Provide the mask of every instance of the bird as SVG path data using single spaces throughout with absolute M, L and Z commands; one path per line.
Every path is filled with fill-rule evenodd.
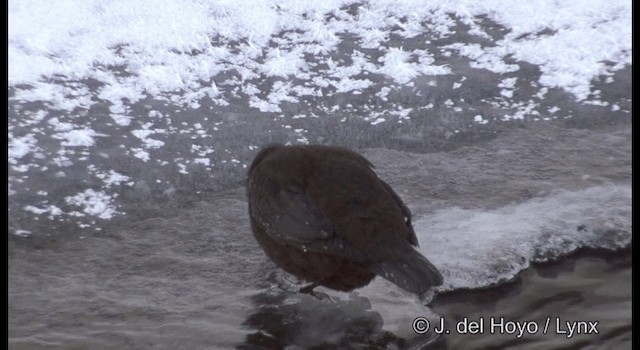
M 360 154 L 346 148 L 321 145 L 301 145 L 289 146 L 272 144 L 259 151 L 248 170 L 247 189 L 249 216 L 254 236 L 268 257 L 286 272 L 311 283 L 298 291 L 313 294 L 314 288 L 321 286 L 340 291 L 350 291 L 367 285 L 378 275 L 406 291 L 420 296 L 431 288 L 443 284 L 443 276 L 435 266 L 417 250 L 418 242 L 411 220 L 411 212 L 395 191 L 374 172 L 372 163 Z

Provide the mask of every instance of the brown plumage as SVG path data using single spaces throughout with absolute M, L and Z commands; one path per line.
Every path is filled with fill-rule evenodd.
M 396 193 L 373 172 L 371 163 L 359 154 L 343 148 L 322 146 L 276 146 L 266 147 L 256 156 L 249 170 L 248 187 L 249 213 L 254 235 L 269 257 L 279 266 L 291 274 L 313 283 L 311 287 L 318 285 L 341 291 L 348 291 L 368 284 L 377 274 L 408 291 L 419 295 L 443 282 L 442 274 L 413 247 L 419 245 L 411 223 L 411 213 Z

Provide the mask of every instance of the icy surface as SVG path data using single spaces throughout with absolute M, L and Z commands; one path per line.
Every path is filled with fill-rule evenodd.
M 511 280 L 532 262 L 542 262 L 556 259 L 581 247 L 595 247 L 615 250 L 628 246 L 631 240 L 631 189 L 625 186 L 602 186 L 574 192 L 564 191 L 544 197 L 490 211 L 483 211 L 455 208 L 441 209 L 431 215 L 418 219 L 415 224 L 419 241 L 423 242 L 421 251 L 445 274 L 445 284 L 441 289 L 476 288 Z M 451 252 L 456 252 L 454 259 Z
M 15 99 L 26 101 L 42 100 L 51 103 L 53 108 L 71 110 L 75 107 L 86 108 L 93 103 L 92 94 L 119 106 L 126 100 L 133 103 L 147 95 L 165 98 L 179 91 L 177 103 L 197 104 L 205 96 L 229 99 L 229 89 L 220 90 L 220 72 L 237 71 L 242 78 L 231 85 L 242 86 L 248 80 L 264 77 L 298 78 L 283 91 L 286 96 L 302 82 L 322 80 L 326 84 L 336 85 L 338 92 L 359 85 L 348 77 L 367 72 L 383 74 L 403 85 L 420 75 L 452 74 L 446 64 L 435 63 L 431 49 L 410 51 L 388 44 L 392 35 L 411 40 L 426 34 L 438 38 L 454 35 L 456 19 L 468 26 L 471 34 L 483 38 L 491 38 L 481 24 L 480 16 L 485 15 L 510 30 L 491 45 L 458 42 L 448 45 L 453 51 L 470 58 L 475 67 L 502 73 L 518 70 L 518 65 L 506 61 L 513 59 L 538 65 L 542 72 L 539 81 L 541 85 L 566 89 L 582 100 L 589 96 L 591 80 L 601 74 L 609 75 L 631 61 L 631 2 L 622 0 L 613 2 L 576 0 L 559 2 L 547 0 L 510 2 L 508 7 L 501 1 L 451 3 L 446 1 L 365 1 L 355 16 L 348 10 L 353 1 L 293 2 L 247 1 L 243 2 L 189 1 L 135 2 L 70 1 L 51 3 L 34 1 L 9 1 L 9 85 L 26 84 L 28 88 L 17 89 Z M 355 49 L 352 54 L 353 65 L 332 61 L 330 55 L 348 35 L 355 35 L 359 47 L 377 51 L 378 60 Z M 91 94 L 82 82 L 73 87 L 50 80 L 52 78 L 71 83 L 95 78 L 102 87 Z M 252 105 L 264 111 L 277 111 L 278 101 L 268 108 L 257 102 Z M 329 70 L 311 69 L 326 64 Z M 244 89 L 244 93 L 257 98 L 254 93 Z M 341 77 L 341 82 L 326 77 Z

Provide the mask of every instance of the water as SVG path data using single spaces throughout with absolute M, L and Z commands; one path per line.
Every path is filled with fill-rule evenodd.
M 514 281 L 501 287 L 469 292 L 451 293 L 436 301 L 433 306 L 436 311 L 440 312 L 452 328 L 466 317 L 470 321 L 485 320 L 484 334 L 459 333 L 453 330 L 445 341 L 449 349 L 473 347 L 478 348 L 517 348 L 522 349 L 561 348 L 614 349 L 631 348 L 631 251 L 624 252 L 608 253 L 590 251 L 578 253 L 554 263 L 537 266 L 524 272 Z M 510 331 L 509 322 L 528 324 L 524 331 Z M 583 322 L 588 327 L 575 328 L 571 334 L 566 322 Z M 491 334 L 491 317 L 502 321 L 504 328 L 494 327 L 495 332 Z
M 391 7 L 384 2 L 334 4 L 337 10 L 306 2 L 278 7 L 258 0 L 252 6 L 188 1 L 184 6 L 168 1 L 150 11 L 142 5 L 69 3 L 55 9 L 10 1 L 9 157 L 8 310 L 9 348 L 358 348 L 441 348 L 576 347 L 621 348 L 630 345 L 631 147 L 631 72 L 625 1 L 597 12 L 582 11 L 580 0 L 561 6 L 542 2 L 535 17 L 519 2 L 509 9 L 493 4 L 425 9 L 408 0 Z M 260 147 L 271 142 L 342 145 L 357 150 L 373 162 L 379 175 L 399 193 L 411 210 L 421 250 L 445 276 L 445 283 L 422 301 L 380 278 L 350 294 L 317 288 L 328 297 L 324 301 L 295 292 L 299 282 L 270 263 L 250 232 L 244 186 L 247 166 Z M 519 338 L 509 335 L 416 334 L 411 326 L 415 319 L 477 320 L 495 315 L 518 321 L 544 322 L 547 316 L 571 320 L 599 320 L 601 333 L 572 338 L 534 334 Z M 25 26 L 35 16 L 50 27 Z M 555 15 L 573 9 L 573 17 Z
M 123 222 L 103 232 L 81 238 L 47 237 L 12 237 L 9 241 L 9 337 L 11 346 L 112 347 L 233 347 L 251 338 L 256 326 L 269 328 L 270 322 L 257 322 L 255 314 L 272 305 L 312 308 L 305 312 L 314 316 L 333 305 L 286 292 L 287 285 L 279 276 L 283 274 L 268 261 L 250 233 L 243 187 L 214 193 L 179 210 L 175 215 Z M 371 149 L 362 152 L 373 161 L 382 177 L 395 187 L 414 211 L 415 226 L 423 251 L 445 275 L 443 290 L 491 285 L 512 278 L 533 261 L 553 259 L 583 245 L 613 249 L 630 245 L 630 128 L 625 124 L 581 129 L 542 125 L 515 129 L 496 139 L 448 152 L 417 154 L 397 150 Z M 323 290 L 343 302 L 348 317 L 332 319 L 333 324 L 349 325 L 355 335 L 343 330 L 332 335 L 339 345 L 342 338 L 384 344 L 410 334 L 411 319 L 432 313 L 415 299 L 379 278 L 355 293 L 362 298 Z M 298 316 L 294 332 L 278 319 L 269 319 L 296 336 L 285 339 L 307 345 L 327 337 L 313 324 L 317 318 Z
M 249 231 L 244 203 L 239 192 L 208 204 L 201 204 L 172 219 L 155 218 L 132 224 L 107 234 L 74 240 L 48 241 L 44 247 L 36 243 L 11 248 L 10 267 L 12 290 L 10 314 L 15 318 L 16 332 L 11 337 L 18 344 L 101 347 L 150 347 L 158 345 L 169 347 L 201 347 L 231 345 L 244 335 L 241 325 L 250 309 L 248 299 L 260 287 L 264 260 Z

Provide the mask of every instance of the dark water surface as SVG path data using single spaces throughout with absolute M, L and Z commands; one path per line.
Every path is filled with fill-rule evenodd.
M 504 286 L 478 291 L 461 291 L 439 296 L 433 304 L 433 309 L 450 322 L 451 332 L 441 348 L 456 349 L 469 348 L 504 349 L 631 349 L 632 328 L 631 275 L 631 250 L 615 252 L 583 252 L 553 263 L 544 264 L 525 271 L 514 282 Z M 482 331 L 472 335 L 471 326 L 464 327 L 464 317 L 468 320 L 467 325 L 484 320 Z M 513 322 L 519 322 L 523 328 L 513 327 Z M 459 322 L 462 333 L 456 329 Z
M 466 317 L 471 321 L 494 316 L 521 322 L 532 321 L 542 326 L 546 316 L 569 321 L 598 321 L 598 334 L 581 334 L 568 338 L 563 334 L 503 335 L 465 335 L 452 332 L 437 339 L 433 346 L 449 348 L 630 348 L 631 324 L 631 268 L 629 251 L 564 259 L 546 266 L 526 269 L 504 286 L 486 288 L 481 291 L 465 291 L 455 286 L 463 278 L 479 277 L 468 284 L 489 282 L 502 271 L 515 274 L 530 263 L 520 258 L 490 265 L 495 258 L 475 248 L 497 238 L 479 231 L 476 242 L 455 244 L 457 232 L 434 232 L 429 220 L 442 218 L 434 213 L 454 207 L 481 213 L 549 197 L 558 190 L 577 191 L 596 187 L 609 188 L 631 188 L 630 123 L 618 121 L 614 123 L 598 122 L 588 127 L 531 123 L 502 132 L 499 137 L 445 151 L 421 154 L 380 148 L 361 150 L 372 160 L 381 176 L 397 189 L 413 211 L 420 243 L 451 282 L 448 288 L 456 290 L 437 295 L 430 308 L 380 280 L 353 294 L 327 292 L 334 301 L 319 300 L 292 292 L 289 279 L 268 260 L 250 233 L 244 187 L 210 193 L 168 215 L 136 220 L 121 220 L 102 232 L 85 236 L 10 236 L 8 252 L 9 300 L 9 348 L 194 348 L 279 348 L 344 347 L 415 348 L 433 338 L 417 338 L 410 325 L 416 317 L 440 318 L 454 324 Z M 630 205 L 623 190 L 620 205 L 602 211 L 612 215 L 614 222 L 595 244 L 611 250 L 626 240 L 613 242 L 609 248 L 605 238 L 630 229 Z M 590 218 L 565 218 L 569 222 L 584 222 L 585 227 L 573 226 L 578 232 L 594 230 L 598 223 Z M 507 256 L 514 246 L 491 241 L 497 252 Z M 475 258 L 479 267 L 476 272 L 455 266 L 468 263 Z M 552 248 L 544 251 L 550 259 L 555 259 Z

